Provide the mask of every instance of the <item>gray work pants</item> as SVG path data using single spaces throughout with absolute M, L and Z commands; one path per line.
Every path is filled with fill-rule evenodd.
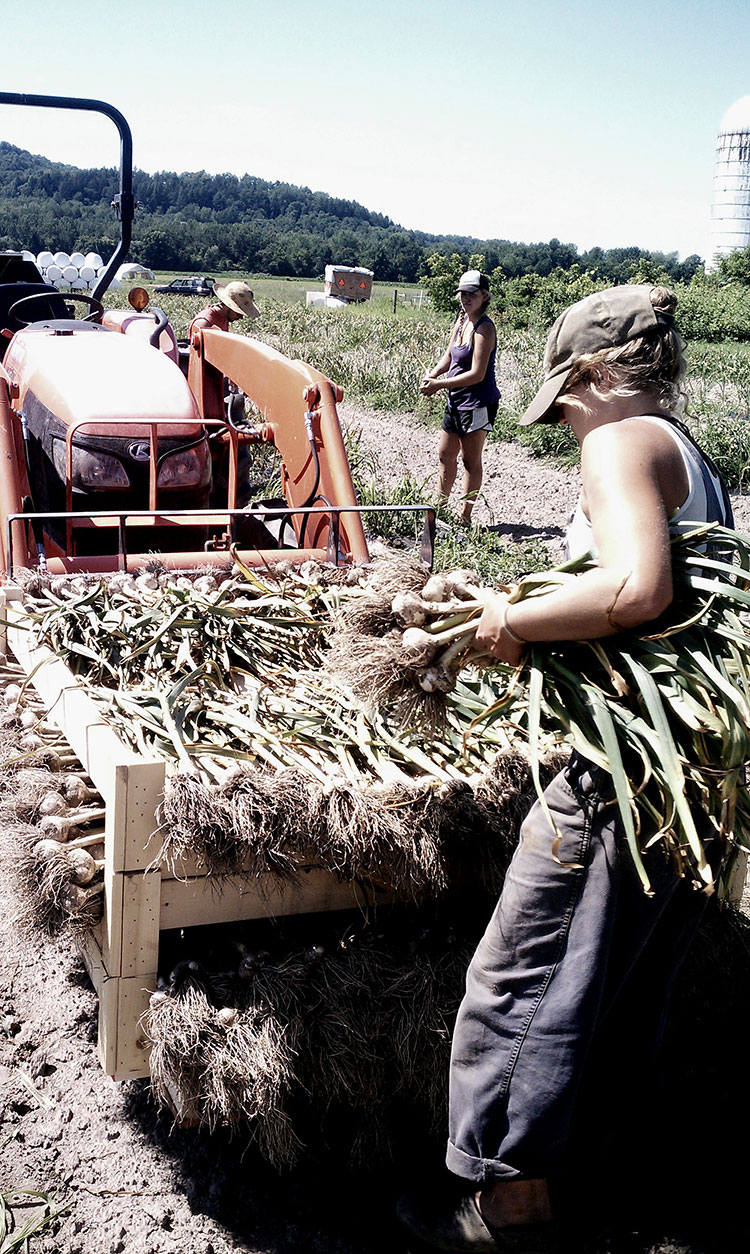
M 569 766 L 554 779 L 544 794 L 555 821 L 555 832 L 538 800 L 528 815 L 495 912 L 472 961 L 454 1033 L 451 1062 L 448 1167 L 454 1174 L 479 1183 L 500 1179 L 548 1177 L 562 1163 L 584 1068 L 597 1027 L 609 1012 L 634 969 L 647 976 L 644 1003 L 662 1022 L 672 983 L 696 926 L 706 899 L 677 878 L 658 845 L 649 852 L 646 861 L 655 895 L 645 896 L 623 843 L 615 805 L 602 797 L 598 785 L 609 778 L 574 753 Z M 555 835 L 562 838 L 553 856 Z

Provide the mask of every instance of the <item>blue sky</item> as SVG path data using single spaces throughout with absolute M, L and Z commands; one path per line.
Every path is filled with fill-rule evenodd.
M 750 91 L 750 6 L 746 0 L 634 0 L 616 4 L 603 0 L 378 0 L 323 0 L 185 0 L 173 5 L 143 0 L 30 0 L 4 8 L 2 91 L 88 96 L 110 102 L 124 113 L 132 128 L 135 164 L 143 169 L 228 171 L 287 181 L 356 200 L 411 229 L 533 241 L 556 237 L 579 247 L 628 245 L 706 255 L 716 136 L 725 109 Z M 111 123 L 97 117 L 0 107 L 0 138 L 55 159 L 79 165 L 116 164 L 118 139 Z

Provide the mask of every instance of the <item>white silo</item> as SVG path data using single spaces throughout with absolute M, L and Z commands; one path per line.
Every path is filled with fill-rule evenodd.
M 722 119 L 718 135 L 707 261 L 707 270 L 714 269 L 718 260 L 737 249 L 743 249 L 750 245 L 750 94 L 735 102 L 727 111 Z

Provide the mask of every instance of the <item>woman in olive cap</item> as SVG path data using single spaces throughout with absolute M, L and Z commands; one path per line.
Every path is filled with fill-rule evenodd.
M 453 1038 L 447 1166 L 470 1187 L 456 1201 L 401 1199 L 400 1219 L 425 1245 L 447 1250 L 545 1250 L 555 1248 L 548 1183 L 565 1164 L 576 1101 L 594 1037 L 625 990 L 650 979 L 656 1020 L 662 1020 L 674 976 L 697 922 L 704 898 L 677 874 L 658 846 L 645 851 L 653 894 L 647 897 L 628 863 L 608 775 L 574 752 L 567 768 L 556 777 L 528 815 L 495 912 L 471 964 Z M 593 294 L 569 308 L 557 320 L 546 343 L 544 383 L 520 423 L 559 422 L 569 425 L 581 445 L 582 492 L 568 531 L 569 557 L 594 550 L 598 565 L 546 595 L 512 603 L 501 593 L 487 593 L 475 643 L 510 665 L 519 664 L 530 641 L 594 640 L 641 626 L 667 609 L 673 597 L 669 524 L 681 521 L 732 523 L 731 508 L 721 478 L 675 418 L 684 366 L 683 344 L 674 326 L 675 296 L 665 288 L 629 285 Z M 697 815 L 710 855 L 711 833 Z

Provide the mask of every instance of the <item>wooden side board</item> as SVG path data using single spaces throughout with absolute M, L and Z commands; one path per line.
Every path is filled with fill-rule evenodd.
M 185 880 L 163 879 L 157 870 L 119 875 L 107 890 L 107 915 L 97 927 L 79 937 L 78 946 L 99 998 L 98 1052 L 103 1069 L 117 1081 L 149 1075 L 149 1046 L 142 1023 L 151 995 L 157 988 L 158 948 L 162 930 L 255 919 L 266 917 L 358 908 L 364 910 L 375 901 L 385 905 L 395 899 L 385 892 L 374 893 L 362 886 L 340 881 L 324 867 L 303 868 L 296 883 L 261 882 L 244 877 L 220 878 L 205 876 Z M 118 946 L 112 944 L 113 936 L 119 938 Z
M 240 876 L 222 877 L 201 876 L 185 880 L 161 878 L 160 919 L 162 928 L 189 927 L 204 923 L 207 917 L 218 923 L 300 914 L 320 913 L 340 910 L 365 909 L 374 903 L 389 904 L 395 900 L 394 894 L 354 882 L 342 881 L 326 868 L 312 865 L 301 869 L 294 881 L 281 881 L 269 875 L 259 879 Z
M 99 1006 L 97 1048 L 99 1060 L 104 1071 L 117 1081 L 148 1077 L 150 1073 L 149 1060 L 149 1045 L 142 1026 L 143 1018 L 148 1009 L 150 997 L 157 987 L 156 970 L 146 976 L 117 977 L 110 974 L 106 967 L 95 931 L 90 931 L 78 938 L 78 947 L 98 996 Z

